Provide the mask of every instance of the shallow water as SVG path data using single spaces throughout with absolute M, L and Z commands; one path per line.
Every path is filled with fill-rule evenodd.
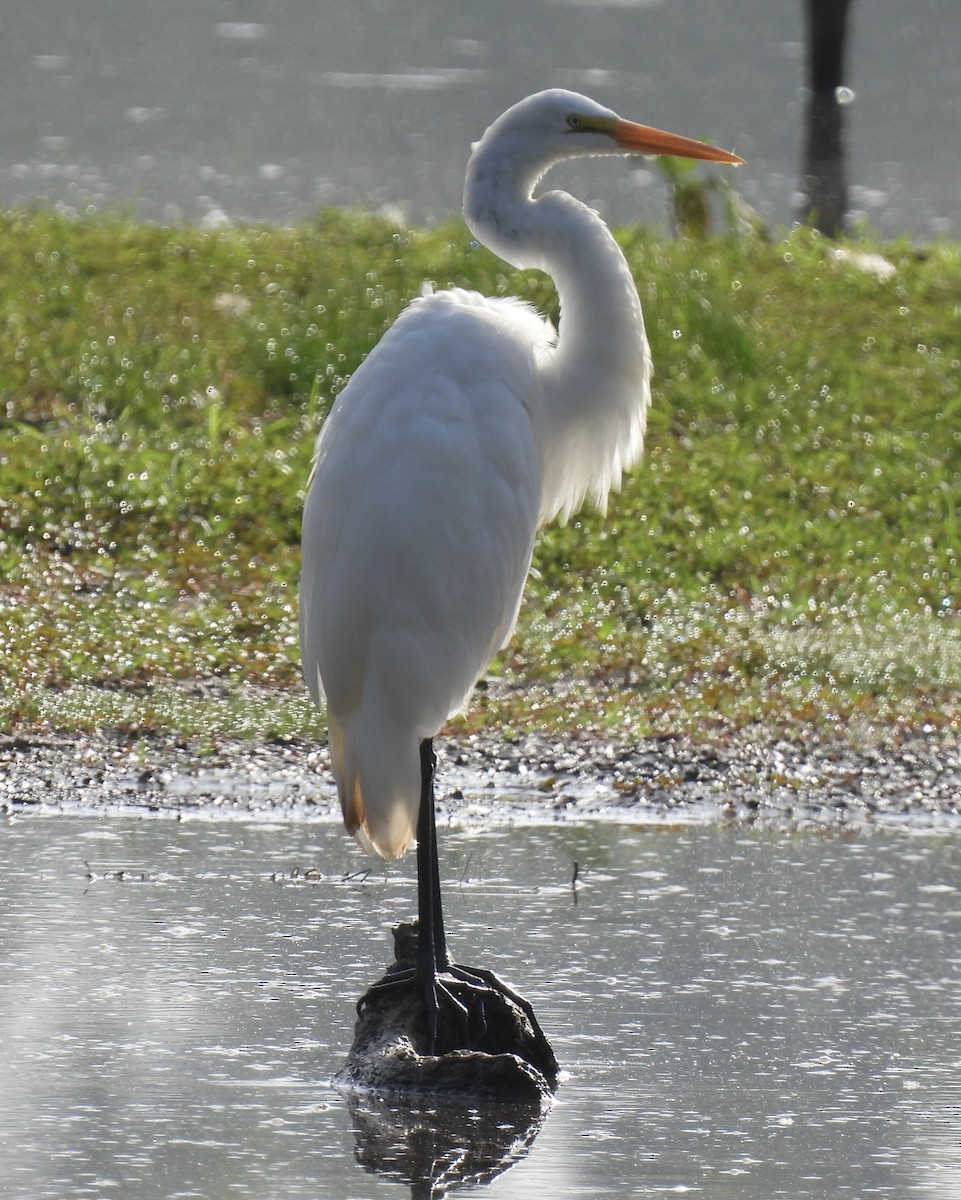
M 796 1197 L 961 1197 L 961 841 L 956 838 L 763 836 L 714 829 L 638 829 L 601 825 L 441 833 L 449 922 L 456 956 L 501 971 L 530 997 L 568 1075 L 541 1129 L 504 1129 L 504 1154 L 518 1161 L 486 1187 L 466 1186 L 461 1195 Z M 388 960 L 388 926 L 413 912 L 412 862 L 364 873 L 370 864 L 331 823 L 282 824 L 61 816 L 8 820 L 0 837 L 0 1177 L 9 1200 L 93 1197 L 369 1197 L 407 1194 L 412 1145 L 422 1147 L 435 1120 L 429 1113 L 392 1148 L 382 1125 L 360 1145 L 354 1131 L 372 1128 L 329 1083 L 350 1042 L 354 1000 Z M 482 1177 L 491 1170 L 446 1153 L 446 1170 Z M 583 883 L 570 888 L 574 860 Z

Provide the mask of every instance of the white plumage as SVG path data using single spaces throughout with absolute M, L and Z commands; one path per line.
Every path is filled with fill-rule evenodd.
M 326 698 L 332 761 L 349 830 L 382 855 L 395 856 L 413 839 L 420 791 L 419 745 L 465 704 L 475 681 L 511 633 L 530 562 L 539 502 L 538 452 L 527 399 L 538 384 L 534 354 L 549 332 L 534 313 L 454 290 L 417 300 L 401 315 L 341 394 L 319 438 L 316 468 L 304 513 L 304 561 L 301 610 L 305 673 L 314 699 Z
M 651 367 L 637 290 L 623 256 L 600 217 L 564 192 L 532 193 L 541 175 L 560 159 L 574 155 L 670 152 L 734 163 L 735 155 L 629 123 L 583 96 L 556 90 L 529 97 L 498 118 L 472 152 L 465 187 L 465 217 L 476 237 L 512 265 L 547 270 L 556 282 L 561 308 L 560 336 L 530 307 L 514 299 L 494 299 L 457 289 L 417 299 L 404 311 L 339 395 L 321 433 L 304 513 L 301 632 L 304 674 L 316 703 L 326 703 L 332 763 L 347 827 L 365 847 L 389 858 L 402 853 L 414 836 L 421 793 L 420 745 L 466 704 L 475 682 L 514 629 L 538 524 L 560 514 L 565 520 L 588 496 L 600 505 L 642 451 Z

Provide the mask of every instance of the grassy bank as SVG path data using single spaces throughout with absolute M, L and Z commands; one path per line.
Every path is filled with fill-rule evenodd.
M 591 511 L 542 535 L 517 637 L 460 728 L 598 728 L 618 738 L 676 731 L 703 736 L 760 721 L 782 729 L 843 728 L 856 737 L 902 725 L 958 725 L 961 720 L 961 528 L 961 251 L 955 244 L 836 247 L 808 233 L 681 242 L 640 228 L 621 234 L 641 289 L 657 371 L 647 454 L 603 519 Z M 337 389 L 423 279 L 521 295 L 552 312 L 554 293 L 542 275 L 516 275 L 472 242 L 461 225 L 411 233 L 372 218 L 330 212 L 294 228 L 161 229 L 110 216 L 73 221 L 47 213 L 9 213 L 0 218 L 0 580 L 0 730 L 161 726 L 193 733 L 315 734 L 323 730 L 299 688 L 296 642 L 299 513 L 316 430 Z M 879 277 L 866 253 L 884 255 L 894 274 Z

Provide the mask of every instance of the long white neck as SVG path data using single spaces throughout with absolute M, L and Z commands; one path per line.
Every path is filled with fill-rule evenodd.
M 601 218 L 567 193 L 552 192 L 533 198 L 534 184 L 550 163 L 522 165 L 500 151 L 496 164 L 484 162 L 483 144 L 470 159 L 465 190 L 465 218 L 476 237 L 514 267 L 542 269 L 553 278 L 561 302 L 557 347 L 546 357 L 539 371 L 544 393 L 539 437 L 543 446 L 541 520 L 560 514 L 565 520 L 589 495 L 603 510 L 609 490 L 618 488 L 622 474 L 641 454 L 650 394 L 650 360 L 639 297 L 626 260 Z

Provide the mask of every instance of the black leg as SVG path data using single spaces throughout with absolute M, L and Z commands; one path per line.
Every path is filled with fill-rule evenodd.
M 421 791 L 417 825 L 418 935 L 415 980 L 425 998 L 427 1025 L 427 1053 L 433 1053 L 436 1047 L 439 1005 L 436 990 L 436 981 L 438 972 L 437 947 L 439 938 L 445 955 L 443 924 L 439 906 L 439 871 L 436 847 L 436 833 L 434 811 L 434 769 L 436 760 L 430 739 L 425 739 L 420 745 Z
M 431 893 L 431 912 L 435 966 L 438 972 L 447 971 L 452 964 L 448 951 L 443 917 L 435 813 L 434 782 L 436 766 L 436 758 L 432 749 L 432 742 L 428 741 L 426 755 L 428 761 L 425 768 L 425 751 L 422 745 L 422 778 L 427 768 L 430 776 L 429 793 L 427 800 L 429 827 L 428 833 L 431 859 L 433 865 Z M 425 803 L 422 799 L 422 809 Z
M 443 918 L 436 832 L 434 782 L 436 760 L 431 739 L 425 739 L 420 745 L 421 777 L 421 793 L 417 827 L 418 919 L 418 948 L 415 977 L 424 997 L 427 1020 L 427 1053 L 435 1053 L 440 1049 L 438 1036 L 441 1002 L 448 1004 L 458 1030 L 458 1038 L 469 1039 L 469 1010 L 440 978 L 453 968 L 447 947 Z
M 418 923 L 418 948 L 417 971 L 420 982 L 426 987 L 432 985 L 438 973 L 447 970 L 450 964 L 443 921 L 436 834 L 434 788 L 436 757 L 433 752 L 431 739 L 425 739 L 420 745 L 421 779 L 421 793 L 417 827 Z

